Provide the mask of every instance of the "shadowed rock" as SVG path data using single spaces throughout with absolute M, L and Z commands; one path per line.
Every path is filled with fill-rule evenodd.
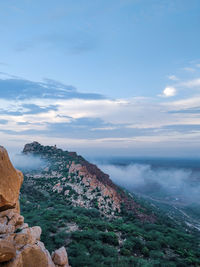
M 0 240 L 0 262 L 3 262 L 8 261 L 15 257 L 16 255 L 16 250 L 12 242 L 11 242 L 4 240 Z

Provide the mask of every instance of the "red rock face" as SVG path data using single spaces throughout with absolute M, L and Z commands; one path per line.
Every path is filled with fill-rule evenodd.
M 119 187 L 113 183 L 109 176 L 100 170 L 96 165 L 92 164 L 87 161 L 82 157 L 78 155 L 74 152 L 63 151 L 55 147 L 49 146 L 43 146 L 36 142 L 25 145 L 24 153 L 32 153 L 37 155 L 41 155 L 45 158 L 52 160 L 57 160 L 64 164 L 69 172 L 68 178 L 67 176 L 65 180 L 60 180 L 61 184 L 56 184 L 53 189 L 53 191 L 58 191 L 56 192 L 61 193 L 64 187 L 67 186 L 71 187 L 76 193 L 76 199 L 71 199 L 73 206 L 80 206 L 88 208 L 95 207 L 98 205 L 100 212 L 104 215 L 114 216 L 115 211 L 120 212 L 122 204 L 126 211 L 133 212 L 140 220 L 155 221 L 154 216 L 150 215 L 145 215 L 145 209 L 143 209 L 144 214 L 140 211 L 141 207 L 134 201 L 133 197 L 126 193 Z M 69 192 L 68 190 L 65 190 L 64 195 L 67 196 Z M 56 176 L 59 177 L 59 167 Z M 81 188 L 81 183 L 83 183 L 85 188 Z M 61 162 L 65 158 L 67 162 Z M 92 193 L 93 190 L 96 190 L 96 192 Z M 70 174 L 74 174 L 71 177 Z M 78 180 L 73 178 L 77 178 L 78 176 Z
M 69 169 L 69 173 L 78 173 L 79 177 L 83 176 L 82 181 L 86 186 L 89 186 L 89 190 L 100 189 L 101 193 L 102 193 L 103 197 L 109 197 L 113 203 L 112 206 L 113 210 L 118 210 L 119 213 L 121 210 L 121 204 L 123 203 L 125 206 L 126 210 L 128 210 L 134 212 L 139 219 L 143 221 L 149 221 L 154 222 L 155 220 L 154 216 L 149 216 L 139 212 L 138 210 L 140 207 L 133 199 L 128 197 L 126 193 L 123 193 L 125 192 L 112 182 L 108 175 L 104 173 L 95 165 L 83 160 L 80 164 L 75 164 L 73 161 Z M 100 201 L 98 204 L 100 208 Z

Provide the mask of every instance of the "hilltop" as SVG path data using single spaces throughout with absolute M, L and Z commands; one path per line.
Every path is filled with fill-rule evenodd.
M 145 210 L 141 211 L 142 207 L 134 201 L 132 195 L 125 193 L 126 192 L 112 182 L 108 175 L 103 172 L 95 165 L 90 163 L 81 156 L 80 156 L 75 152 L 70 152 L 59 149 L 55 146 L 43 146 L 37 142 L 24 145 L 23 153 L 26 154 L 38 155 L 49 162 L 47 166 L 40 174 L 37 174 L 36 178 L 40 176 L 46 178 L 53 183 L 50 185 L 53 191 L 64 195 L 68 201 L 70 200 L 74 206 L 78 206 L 88 208 L 97 208 L 102 215 L 109 217 L 119 216 L 121 212 L 122 206 L 127 211 L 133 212 L 140 220 L 154 222 L 155 218 L 153 214 L 149 215 L 145 214 Z M 28 173 L 26 177 L 30 177 Z

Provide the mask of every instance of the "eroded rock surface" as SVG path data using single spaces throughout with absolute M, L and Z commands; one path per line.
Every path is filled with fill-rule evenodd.
M 55 266 L 64 267 L 69 267 L 67 254 L 65 248 L 63 247 L 52 254 L 53 261 L 48 251 L 40 240 L 42 230 L 39 226 L 29 227 L 28 224 L 24 223 L 24 218 L 20 215 L 18 202 L 20 189 L 23 179 L 23 174 L 15 169 L 10 161 L 6 150 L 2 147 L 0 147 L 0 266 L 5 267 L 57 267 Z
M 19 205 L 18 203 L 19 193 L 23 180 L 23 176 L 21 172 L 15 169 L 10 161 L 7 151 L 1 145 L 0 147 L 0 211 L 6 210 L 10 208 L 16 208 L 19 212 Z
M 0 240 L 0 262 L 3 262 L 8 261 L 15 257 L 16 255 L 16 250 L 12 242 L 4 240 Z

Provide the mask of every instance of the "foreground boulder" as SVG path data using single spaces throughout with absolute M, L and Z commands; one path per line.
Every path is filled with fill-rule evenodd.
M 16 208 L 19 212 L 19 204 L 18 200 L 19 196 L 19 192 L 23 181 L 23 177 L 22 173 L 14 168 L 10 161 L 7 151 L 1 146 L 0 147 L 0 211 L 6 210 L 12 208 Z
M 24 218 L 20 215 L 18 202 L 20 189 L 23 179 L 22 173 L 16 170 L 11 163 L 6 150 L 2 147 L 0 147 L 0 266 L 5 267 L 69 267 L 67 254 L 65 248 L 63 247 L 53 253 L 51 257 L 48 251 L 40 240 L 42 230 L 39 226 L 29 227 L 27 223 L 24 223 Z

